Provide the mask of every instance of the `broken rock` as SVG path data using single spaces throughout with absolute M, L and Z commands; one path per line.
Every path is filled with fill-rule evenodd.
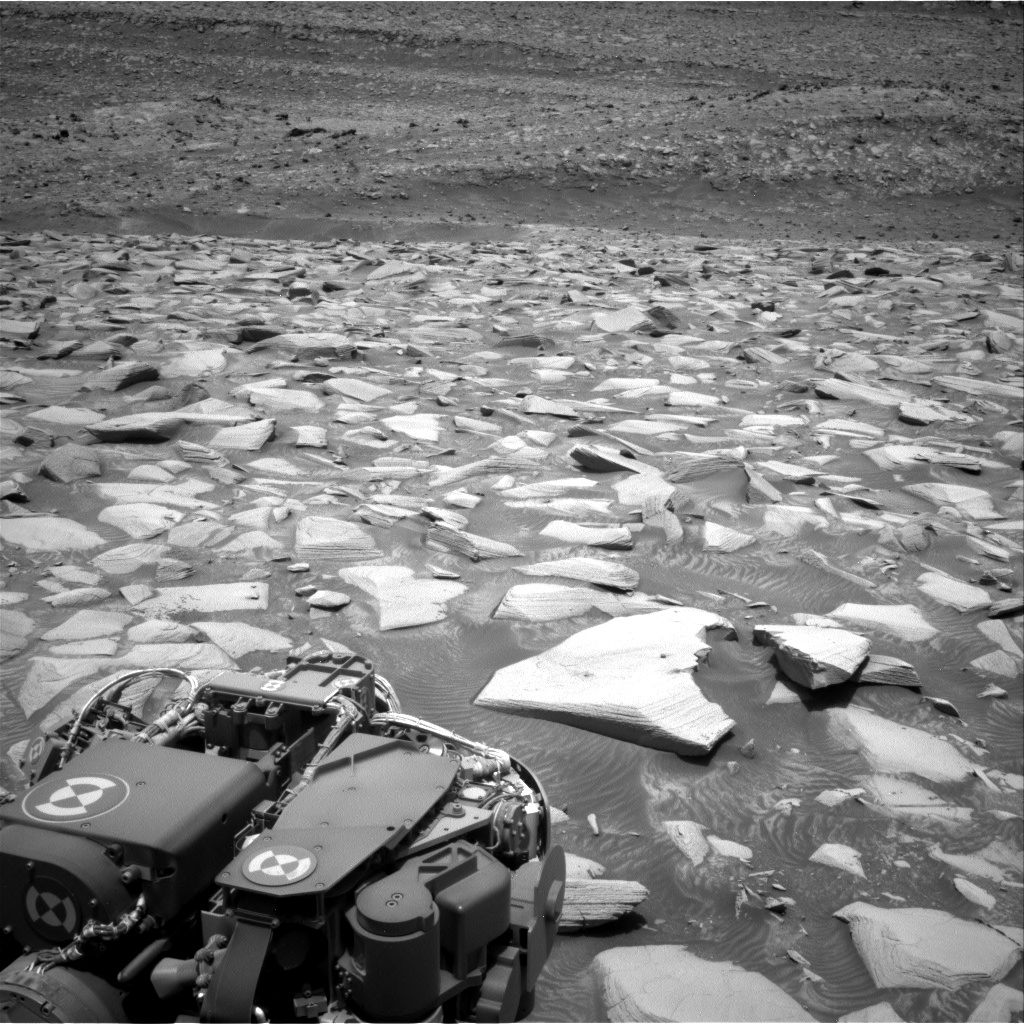
M 963 920 L 944 911 L 918 908 L 886 909 L 856 901 L 836 911 L 835 916 L 849 924 L 855 946 L 878 988 L 935 988 L 954 991 L 968 984 L 981 981 L 996 982 L 1003 978 L 1021 957 L 1020 946 L 996 930 L 974 921 Z
M 938 634 L 938 630 L 929 624 L 914 605 L 864 605 L 847 603 L 827 614 L 832 617 L 852 622 L 857 625 L 876 628 L 900 637 L 905 640 L 921 642 L 929 640 Z
M 341 579 L 367 592 L 377 603 L 380 631 L 398 629 L 440 621 L 447 616 L 446 602 L 466 592 L 465 584 L 434 579 L 416 579 L 412 569 L 402 566 L 361 566 L 338 571 Z
M 961 782 L 972 775 L 975 766 L 948 742 L 922 730 L 898 724 L 862 708 L 851 706 L 843 708 L 829 708 L 824 710 L 829 733 L 837 740 L 859 750 L 874 770 L 889 774 L 911 773 L 935 782 Z
M 60 483 L 69 483 L 82 479 L 100 476 L 102 471 L 99 459 L 95 451 L 91 448 L 74 443 L 68 443 L 57 448 L 43 460 L 40 466 L 40 473 L 50 479 Z
M 692 608 L 672 608 L 661 612 L 610 621 L 580 632 L 545 653 L 499 670 L 476 698 L 475 704 L 521 715 L 535 715 L 660 749 L 684 753 L 709 752 L 735 724 L 719 706 L 706 700 L 690 674 L 710 648 L 703 642 L 706 629 L 732 626 L 717 615 Z
M 702 959 L 681 946 L 663 945 L 639 945 L 605 950 L 595 957 L 592 968 L 606 1019 L 616 1022 L 652 1021 L 657 1022 L 741 1021 L 779 1022 L 809 1022 L 815 1020 L 791 996 L 761 974 L 748 971 L 736 964 Z
M 845 682 L 854 676 L 868 657 L 870 642 L 865 638 L 844 629 L 826 628 L 815 626 L 760 625 L 755 627 L 753 637 L 754 643 L 775 648 L 778 664 L 788 678 L 810 689 L 818 689 Z

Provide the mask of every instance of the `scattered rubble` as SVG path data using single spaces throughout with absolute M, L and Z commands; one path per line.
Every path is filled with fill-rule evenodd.
M 806 879 L 860 887 L 850 923 L 887 984 L 958 987 L 964 978 L 997 980 L 1013 939 L 974 922 L 871 908 L 879 900 L 907 898 L 900 861 L 924 877 L 954 913 L 1005 923 L 1021 909 L 1019 822 L 1024 496 L 1019 484 L 1020 289 L 1015 270 L 983 249 L 942 245 L 839 246 L 813 253 L 794 243 L 632 242 L 610 235 L 597 246 L 531 229 L 515 241 L 366 243 L 32 233 L 4 242 L 0 379 L 0 539 L 6 570 L 0 594 L 6 752 L 73 707 L 116 671 L 165 663 L 202 671 L 282 665 L 289 649 L 338 645 L 368 654 L 415 708 L 470 706 L 494 731 L 524 728 L 549 762 L 543 778 L 560 804 L 579 801 L 582 853 L 642 847 L 688 881 L 711 964 L 674 945 L 611 950 L 598 921 L 639 928 L 633 907 L 675 943 L 690 924 L 660 923 L 668 883 L 646 873 L 609 879 L 585 864 L 568 890 L 563 929 L 590 929 L 614 1019 L 711 1013 L 718 1019 L 809 1019 L 796 1002 L 733 960 L 702 886 L 739 883 L 737 913 L 819 926 L 837 907 Z M 636 822 L 635 782 L 654 765 L 672 766 L 666 782 L 648 791 L 650 832 Z M 84 269 L 113 247 L 130 255 L 116 275 Z M 941 960 L 947 937 L 973 952 L 959 963 Z M 882 1003 L 848 1019 L 895 1019 Z M 9 789 L 19 778 L 13 753 L 0 773 Z M 987 1014 L 1015 1004 L 995 988 Z M 943 947 L 924 965 L 916 941 Z M 842 831 L 863 818 L 878 829 Z

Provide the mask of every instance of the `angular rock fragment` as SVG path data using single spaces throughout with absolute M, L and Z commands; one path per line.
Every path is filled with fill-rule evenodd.
M 939 375 L 934 378 L 934 383 L 939 386 L 973 395 L 1014 399 L 1019 403 L 1024 401 L 1024 390 L 1019 384 L 1003 383 L 984 379 L 951 375 Z
M 188 478 L 171 484 L 129 482 L 117 483 L 96 483 L 91 486 L 100 498 L 114 501 L 123 504 L 139 502 L 155 504 L 159 503 L 190 509 L 204 508 L 209 509 L 217 508 L 214 503 L 198 498 L 198 494 L 212 490 L 215 486 L 214 482 Z
M 183 512 L 160 505 L 144 502 L 139 502 L 111 506 L 102 510 L 97 517 L 99 521 L 116 527 L 135 539 L 142 540 L 154 537 L 164 532 L 181 521 L 184 516 Z
M 198 630 L 204 634 L 231 658 L 238 658 L 256 651 L 264 651 L 277 652 L 289 650 L 295 645 L 292 640 L 271 631 L 242 622 L 208 621 L 196 621 L 188 628 Z
M 467 588 L 464 584 L 434 579 L 416 579 L 413 569 L 402 566 L 362 566 L 338 571 L 342 580 L 367 592 L 377 604 L 380 631 L 398 629 L 440 621 L 447 616 L 446 603 L 465 592 Z
M 846 603 L 840 606 L 828 614 L 832 617 L 855 623 L 859 626 L 875 628 L 895 635 L 907 641 L 922 642 L 929 640 L 938 634 L 938 630 L 929 624 L 914 605 L 863 605 Z
M 294 444 L 299 447 L 327 448 L 327 435 L 326 428 L 313 425 L 298 425 L 293 428 L 295 432 Z
M 958 875 L 954 880 L 954 886 L 961 895 L 971 902 L 988 910 L 992 910 L 996 903 L 996 899 L 982 887 Z
M 818 397 L 848 401 L 852 401 L 897 408 L 912 397 L 905 393 L 838 379 L 815 381 L 813 386 Z
M 123 613 L 83 610 L 74 614 L 59 626 L 44 633 L 41 638 L 47 641 L 74 641 L 119 635 L 132 620 L 131 616 Z
M 992 1024 L 992 1022 L 1010 1022 L 1021 1016 L 1024 1011 L 1024 992 L 1002 984 L 996 984 L 988 992 L 985 997 L 971 1013 L 967 1019 L 969 1024 Z
M 539 562 L 529 566 L 518 566 L 517 571 L 534 576 L 551 576 L 577 580 L 618 590 L 627 591 L 635 589 L 640 580 L 639 573 L 635 570 L 610 560 L 585 557 L 571 558 Z
M 28 645 L 28 639 L 35 627 L 35 623 L 30 617 L 15 609 L 5 608 L 0 614 L 0 658 L 5 660 L 19 653 Z
M 849 924 L 854 944 L 878 988 L 935 988 L 953 991 L 978 981 L 997 982 L 1006 975 L 1021 957 L 1020 946 L 996 930 L 976 922 L 960 919 L 944 911 L 918 908 L 886 909 L 857 901 L 843 907 L 833 915 Z
M 898 724 L 862 708 L 849 706 L 844 708 L 829 708 L 824 710 L 829 733 L 836 740 L 860 751 L 874 771 L 890 774 L 910 773 L 935 782 L 953 782 L 965 780 L 973 774 L 974 764 L 962 755 L 952 744 L 925 731 Z
M 792 997 L 764 976 L 731 963 L 702 959 L 681 946 L 663 945 L 639 945 L 605 950 L 595 957 L 592 968 L 606 1019 L 615 1022 L 649 1021 L 680 1022 L 717 1021 L 805 1022 L 815 1020 Z
M 757 625 L 753 634 L 754 643 L 775 648 L 778 665 L 790 679 L 812 690 L 844 683 L 853 677 L 864 664 L 869 654 L 870 641 L 848 630 L 815 626 Z
M 753 536 L 710 521 L 705 521 L 703 530 L 705 550 L 731 553 L 742 549 L 756 543 L 757 538 Z
M 711 847 L 704 835 L 705 828 L 696 822 L 684 820 L 666 821 L 664 825 L 671 840 L 677 847 L 690 861 L 695 866 L 700 866 L 711 853 Z
M 672 453 L 666 458 L 669 466 L 666 472 L 666 479 L 675 482 L 683 482 L 705 478 L 719 472 L 743 468 L 742 449 L 737 449 L 736 455 L 727 452 L 705 453 L 692 452 L 680 453 Z
M 535 622 L 544 622 L 584 615 L 596 608 L 612 617 L 661 610 L 665 606 L 645 595 L 620 596 L 596 589 L 545 584 L 524 584 L 510 587 L 492 616 L 497 619 L 514 619 Z
M 323 400 L 312 392 L 299 389 L 261 387 L 253 387 L 248 390 L 248 401 L 265 414 L 276 414 L 297 411 L 308 413 L 316 413 L 323 407 Z M 222 443 L 213 447 L 229 447 Z
M 992 599 L 986 590 L 970 585 L 943 573 L 935 572 L 926 572 L 917 578 L 917 588 L 939 603 L 955 608 L 963 613 L 988 608 L 992 603 Z
M 861 855 L 856 849 L 843 844 L 833 843 L 821 844 L 810 856 L 809 860 L 814 863 L 820 864 L 842 870 L 861 878 L 866 878 L 860 859 Z
M 558 933 L 572 933 L 610 923 L 623 917 L 648 898 L 650 891 L 639 882 L 615 879 L 567 877 L 562 912 L 558 924 Z
M 42 598 L 42 601 L 54 607 L 69 607 L 86 605 L 96 603 L 105 600 L 111 596 L 111 592 L 105 589 L 97 587 L 83 587 L 74 589 L 62 591 Z
M 136 605 L 137 609 L 151 618 L 190 612 L 205 613 L 241 610 L 267 610 L 270 590 L 265 582 L 241 582 L 168 588 L 158 588 L 157 595 Z
M 622 309 L 596 314 L 592 322 L 594 327 L 602 331 L 612 333 L 625 333 L 634 331 L 649 323 L 648 314 L 636 307 L 628 307 Z
M 377 558 L 382 556 L 371 535 L 358 525 L 338 519 L 321 516 L 306 516 L 297 523 L 295 537 L 295 553 L 301 558 L 329 558 L 350 561 L 359 561 Z
M 115 392 L 139 383 L 159 379 L 160 371 L 154 366 L 137 361 L 129 360 L 124 360 L 107 369 L 91 375 L 88 379 L 86 386 L 91 391 L 104 391 Z
M 237 535 L 217 549 L 218 554 L 240 554 L 250 557 L 257 551 L 268 552 L 282 550 L 283 544 L 264 531 L 254 530 Z
M 970 662 L 970 666 L 979 672 L 998 675 L 1008 678 L 1017 678 L 1021 672 L 1017 662 L 1003 650 L 996 650 L 974 659 Z
M 58 406 L 49 406 L 26 414 L 26 418 L 46 425 L 45 429 L 49 429 L 51 433 L 55 432 L 53 428 L 65 427 L 72 428 L 85 427 L 103 420 L 103 414 L 89 409 Z
M 216 449 L 234 449 L 250 451 L 258 451 L 274 434 L 277 420 L 271 419 L 263 419 L 220 429 L 209 441 L 209 447 Z
M 739 860 L 748 864 L 753 858 L 753 852 L 751 848 L 743 844 L 714 835 L 708 835 L 707 840 L 714 853 L 719 856 Z
M 98 441 L 115 443 L 119 442 L 160 443 L 172 439 L 181 428 L 184 422 L 181 417 L 173 413 L 140 413 L 134 415 L 102 420 L 88 425 L 87 429 Z
M 354 378 L 334 378 L 326 382 L 324 386 L 334 393 L 366 403 L 372 402 L 392 393 L 390 389 L 373 384 L 367 381 Z
M 570 457 L 578 463 L 584 469 L 591 472 L 614 472 L 622 470 L 635 473 L 651 471 L 651 467 L 632 458 L 626 457 L 617 450 L 606 446 L 594 445 L 575 445 L 568 453 Z
M 102 469 L 97 453 L 91 448 L 74 443 L 67 443 L 53 450 L 40 465 L 40 473 L 50 479 L 60 483 L 68 483 L 101 475 Z
M 522 553 L 514 546 L 461 530 L 442 523 L 439 523 L 428 531 L 428 541 L 438 546 L 464 554 L 474 560 L 507 557 L 522 557 Z
M 223 349 L 206 349 L 189 351 L 170 360 L 161 367 L 163 377 L 187 377 L 191 379 L 197 379 L 214 374 L 218 374 L 225 370 L 227 363 Z M 142 379 L 155 379 L 153 376 Z
M 314 608 L 330 611 L 339 609 L 351 603 L 351 598 L 347 593 L 323 589 L 319 589 L 305 598 L 308 605 Z
M 441 417 L 433 414 L 412 414 L 387 417 L 381 420 L 382 424 L 393 431 L 420 441 L 435 443 L 439 440 L 441 429 Z
M 54 551 L 85 550 L 105 544 L 104 539 L 78 522 L 60 517 L 42 516 L 0 519 L 0 541 L 31 551 Z
M 953 805 L 936 794 L 906 779 L 885 775 L 873 775 L 862 780 L 865 793 L 876 806 L 895 817 L 912 819 L 929 819 L 936 822 L 961 823 L 970 821 L 972 812 L 970 808 Z
M 634 545 L 631 531 L 624 526 L 604 527 L 592 527 L 561 520 L 554 520 L 540 531 L 541 535 L 562 541 L 567 544 L 592 546 L 616 549 L 630 549 Z
M 191 548 L 215 546 L 232 534 L 234 528 L 215 521 L 199 520 L 192 522 L 184 523 L 173 527 L 168 531 L 166 540 L 170 546 Z
M 196 633 L 192 626 L 165 619 L 153 618 L 131 627 L 125 632 L 125 639 L 134 644 L 157 644 L 190 642 L 195 639 Z
M 909 663 L 894 657 L 876 654 L 870 654 L 867 661 L 856 675 L 856 682 L 877 685 L 894 685 L 920 689 L 921 683 L 915 668 Z
M 995 509 L 990 494 L 985 490 L 959 485 L 937 483 L 908 484 L 903 489 L 938 506 L 951 506 L 968 518 L 981 521 L 994 520 L 1004 518 Z
M 707 628 L 732 627 L 717 615 L 691 608 L 672 608 L 661 612 L 610 621 L 580 632 L 545 653 L 499 670 L 476 698 L 475 704 L 521 715 L 535 715 L 660 749 L 689 753 L 709 751 L 735 724 L 718 706 L 706 700 L 690 674 L 710 648 L 702 640 Z

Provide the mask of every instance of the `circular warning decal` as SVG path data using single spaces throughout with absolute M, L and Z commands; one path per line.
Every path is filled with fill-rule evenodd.
M 300 847 L 276 845 L 253 855 L 246 863 L 243 869 L 244 876 L 251 881 L 264 886 L 282 886 L 291 884 L 308 876 L 316 869 L 316 857 L 309 851 Z
M 126 801 L 130 793 L 130 787 L 123 779 L 110 775 L 73 776 L 57 775 L 46 780 L 27 794 L 22 803 L 23 813 L 36 820 L 46 822 L 73 822 L 95 817 L 113 810 Z
M 81 919 L 77 903 L 72 893 L 63 883 L 52 878 L 39 876 L 30 884 L 25 893 L 25 910 L 27 919 L 33 930 L 46 940 L 56 942 L 65 942 L 74 935 Z

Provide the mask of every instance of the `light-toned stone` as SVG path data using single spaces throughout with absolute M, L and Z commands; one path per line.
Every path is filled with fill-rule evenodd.
M 150 617 L 158 617 L 189 612 L 204 613 L 241 610 L 266 610 L 268 606 L 269 592 L 268 584 L 261 582 L 241 582 L 234 583 L 165 588 L 158 588 L 156 596 L 137 604 L 137 609 Z
M 417 579 L 412 569 L 402 566 L 362 566 L 338 571 L 342 580 L 367 592 L 377 604 L 380 630 L 384 631 L 436 622 L 445 618 L 447 614 L 446 606 L 449 601 L 465 592 L 467 588 L 463 583 L 433 579 Z
M 116 527 L 135 539 L 143 540 L 157 536 L 178 523 L 184 518 L 184 512 L 147 502 L 136 502 L 111 506 L 102 510 L 98 516 L 99 521 Z
M 925 572 L 917 578 L 917 588 L 936 601 L 963 612 L 975 611 L 987 608 L 992 604 L 992 598 L 986 590 L 938 572 Z
M 380 557 L 381 553 L 375 544 L 373 537 L 358 525 L 339 519 L 322 516 L 306 516 L 297 523 L 295 537 L 295 553 L 301 558 L 325 558 L 349 561 L 363 561 Z
M 997 931 L 976 922 L 960 919 L 944 911 L 918 908 L 887 909 L 856 901 L 836 911 L 835 916 L 849 924 L 855 946 L 878 988 L 935 988 L 955 991 L 968 984 L 981 981 L 995 982 L 1004 977 L 1021 957 L 1020 946 Z
M 862 855 L 855 849 L 844 844 L 832 843 L 826 843 L 818 847 L 808 858 L 811 862 L 842 870 L 861 878 L 866 878 L 860 859 Z
M 279 652 L 289 650 L 295 645 L 292 640 L 274 632 L 241 621 L 196 621 L 189 628 L 202 632 L 231 658 L 238 658 L 256 651 Z
M 829 733 L 835 741 L 858 750 L 875 771 L 887 774 L 914 774 L 931 781 L 943 783 L 962 781 L 973 775 L 974 764 L 948 742 L 925 731 L 898 724 L 862 708 L 850 706 L 843 708 L 835 707 L 824 710 Z
M 844 629 L 802 625 L 757 625 L 754 630 L 754 643 L 775 648 L 778 665 L 789 679 L 811 689 L 818 689 L 843 683 L 852 678 L 866 661 L 871 643 L 865 638 Z
M 545 653 L 499 670 L 476 698 L 476 704 L 520 715 L 535 715 L 650 746 L 683 753 L 708 752 L 735 724 L 718 706 L 706 700 L 690 674 L 709 649 L 703 638 L 707 628 L 732 627 L 718 615 L 691 608 L 672 608 L 661 612 L 615 620 L 581 631 Z
M 717 1021 L 807 1022 L 815 1020 L 790 995 L 762 975 L 732 963 L 704 959 L 680 946 L 664 945 L 637 945 L 604 950 L 595 957 L 592 968 L 606 1019 L 613 1022 L 694 1022 Z
M 535 563 L 534 565 L 517 567 L 517 571 L 532 576 L 556 577 L 572 579 L 618 590 L 627 591 L 635 589 L 639 582 L 639 573 L 635 570 L 612 560 L 587 557 L 575 557 Z
M 711 847 L 704 835 L 705 827 L 696 822 L 687 820 L 665 821 L 664 826 L 671 840 L 695 867 L 699 867 L 711 853 Z
M 865 605 L 848 603 L 840 606 L 827 614 L 832 617 L 895 635 L 907 641 L 925 642 L 938 635 L 938 630 L 925 620 L 918 608 L 913 605 Z
M 544 622 L 584 615 L 595 608 L 613 617 L 662 610 L 664 605 L 646 595 L 618 595 L 588 587 L 572 587 L 553 584 L 523 584 L 510 588 L 493 614 L 495 619 L 516 619 L 534 622 Z
M 42 551 L 61 551 L 90 549 L 105 544 L 103 538 L 76 521 L 60 517 L 40 516 L 0 519 L 0 541 L 31 552 Z

